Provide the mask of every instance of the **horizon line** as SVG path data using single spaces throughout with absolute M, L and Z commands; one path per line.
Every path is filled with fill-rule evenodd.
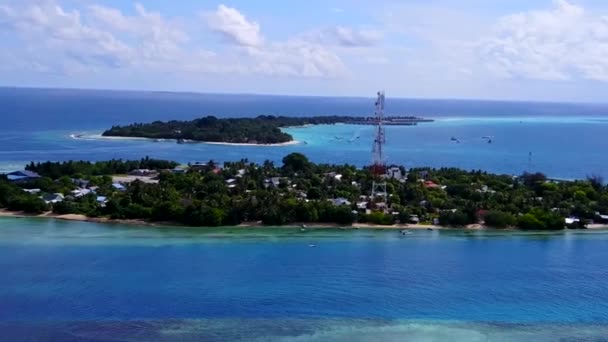
M 197 91 L 174 90 L 133 89 L 70 87 L 23 86 L 0 85 L 0 89 L 39 90 L 62 91 L 75 91 L 92 92 L 96 91 L 105 92 L 144 93 L 178 94 L 191 95 L 239 96 L 279 97 L 306 98 L 332 98 L 355 99 L 373 99 L 375 94 L 368 97 L 359 95 L 312 95 L 290 94 L 279 94 L 246 92 L 219 92 Z M 599 101 L 568 101 L 546 100 L 505 99 L 464 98 L 450 97 L 407 97 L 399 96 L 391 97 L 389 92 L 388 99 L 423 101 L 451 101 L 474 102 L 484 102 L 523 103 L 550 104 L 560 104 L 569 105 L 573 104 L 584 105 L 608 105 L 608 101 L 603 102 Z

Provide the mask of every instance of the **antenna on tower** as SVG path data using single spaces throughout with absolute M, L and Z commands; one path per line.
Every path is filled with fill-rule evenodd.
M 385 179 L 386 173 L 386 163 L 384 153 L 384 146 L 386 142 L 384 123 L 384 118 L 385 96 L 384 91 L 377 92 L 377 99 L 375 103 L 375 135 L 372 153 L 372 171 L 374 178 L 371 195 L 373 201 L 379 199 L 386 204 L 388 197 Z

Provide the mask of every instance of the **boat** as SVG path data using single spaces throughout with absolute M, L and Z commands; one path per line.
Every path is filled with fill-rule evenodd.
M 413 233 L 408 230 L 402 230 L 400 231 L 401 235 L 409 235 Z
M 455 137 L 451 137 L 451 141 L 457 141 L 459 140 Z

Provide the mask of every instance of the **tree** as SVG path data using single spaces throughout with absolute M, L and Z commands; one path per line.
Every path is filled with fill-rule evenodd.
M 283 158 L 283 168 L 284 170 L 292 173 L 299 172 L 305 173 L 309 172 L 311 168 L 311 164 L 307 157 L 300 153 L 292 153 Z
M 445 211 L 440 214 L 439 219 L 440 225 L 445 226 L 459 227 L 463 227 L 469 224 L 469 220 L 468 216 L 464 213 L 460 211 Z
M 592 174 L 588 176 L 587 175 L 587 180 L 593 187 L 596 191 L 601 191 L 604 187 L 605 184 L 604 179 L 601 175 L 596 174 Z
M 489 227 L 496 228 L 504 228 L 509 227 L 515 225 L 517 221 L 514 215 L 505 212 L 497 211 L 489 211 L 484 217 L 485 225 Z
M 520 216 L 517 222 L 518 228 L 528 230 L 541 230 L 545 228 L 545 227 L 544 223 L 539 220 L 536 216 L 530 213 Z

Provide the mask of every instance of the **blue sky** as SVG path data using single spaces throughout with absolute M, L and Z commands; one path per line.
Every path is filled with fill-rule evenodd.
M 384 88 L 389 96 L 420 98 L 461 98 L 605 102 L 608 85 L 608 2 L 596 0 L 463 0 L 361 1 L 357 0 L 251 1 L 150 0 L 135 2 L 120 0 L 0 0 L 0 85 L 213 92 L 356 96 L 372 94 Z

